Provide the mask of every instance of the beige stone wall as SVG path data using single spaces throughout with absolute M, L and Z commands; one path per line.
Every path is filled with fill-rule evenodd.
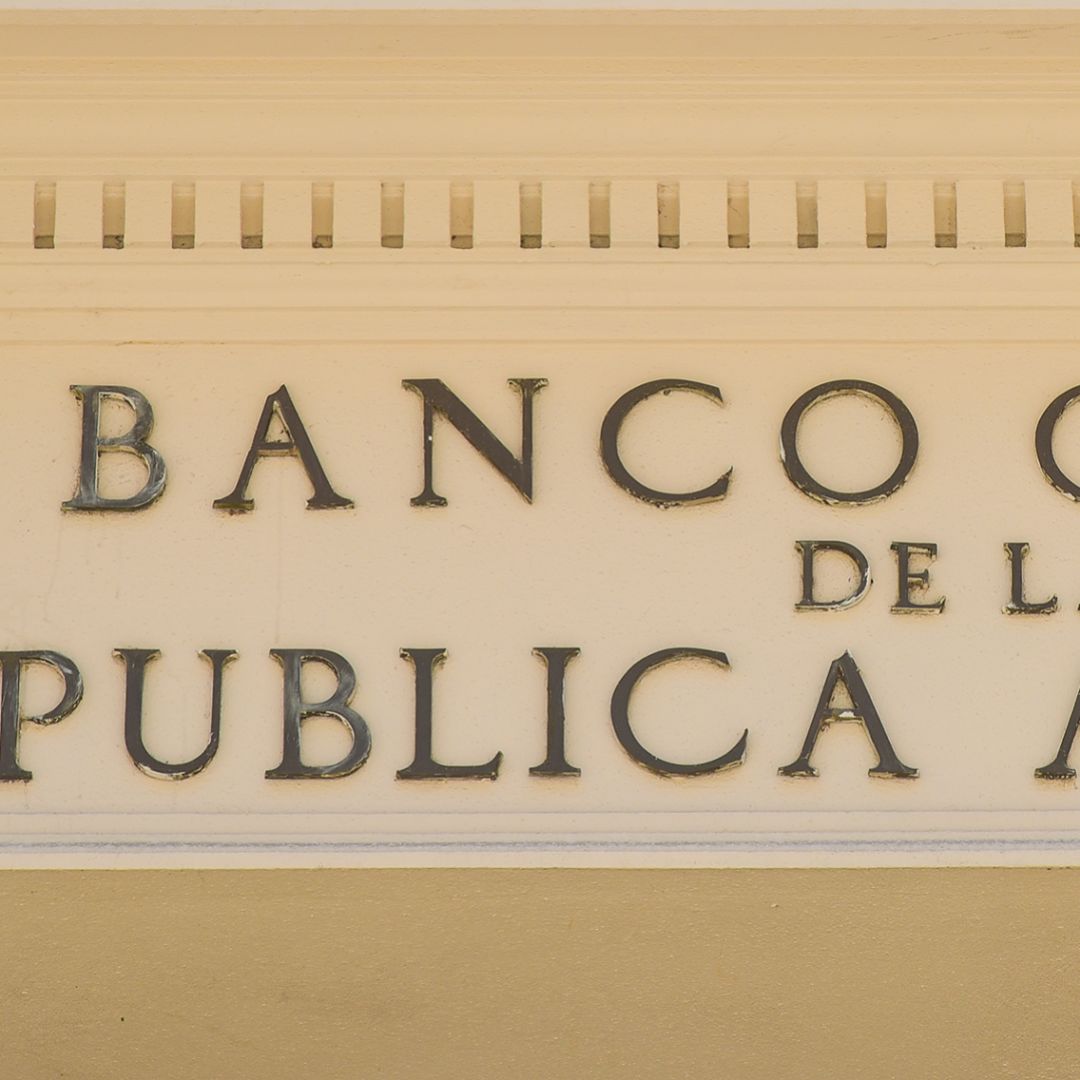
M 2 373 L 31 345 L 44 357 L 83 346 L 181 348 L 186 341 L 227 342 L 252 354 L 267 340 L 418 341 L 438 348 L 491 339 L 494 310 L 503 340 L 738 341 L 907 348 L 920 342 L 1074 345 L 1078 337 L 1073 183 L 1080 175 L 1076 130 L 1080 17 L 1054 14 L 437 16 L 5 15 L 0 21 L 0 254 Z M 1045 1079 L 1071 1076 L 1077 879 L 1073 870 L 484 871 L 360 870 L 248 872 L 7 872 L 0 876 L 0 909 L 9 950 L 1 981 L 0 1076 L 116 1080 L 206 1077 L 649 1077 Z M 520 183 L 548 183 L 548 242 L 538 253 L 518 247 Z M 623 193 L 608 253 L 588 247 L 587 184 L 599 179 Z M 450 249 L 449 184 L 474 182 L 480 227 L 472 253 Z M 338 233 L 332 253 L 311 249 L 311 183 L 335 183 Z M 380 246 L 379 184 L 406 184 L 405 252 Z M 677 252 L 656 245 L 656 184 L 681 184 L 683 243 Z M 866 183 L 892 185 L 890 247 L 867 249 Z M 173 183 L 202 198 L 193 251 L 171 249 Z M 263 184 L 265 249 L 241 250 L 241 184 Z M 935 248 L 934 183 L 957 184 L 957 249 Z M 797 183 L 818 183 L 820 250 L 798 249 Z M 748 252 L 728 247 L 730 184 L 746 184 L 752 208 Z M 105 184 L 126 188 L 125 249 L 103 249 Z M 1025 249 L 1005 248 L 1005 183 L 1025 183 Z M 35 186 L 56 200 L 52 250 L 33 247 Z M 282 311 L 282 298 L 338 311 L 335 328 Z M 730 300 L 722 320 L 709 306 L 719 294 Z M 409 322 L 391 309 L 408 296 Z

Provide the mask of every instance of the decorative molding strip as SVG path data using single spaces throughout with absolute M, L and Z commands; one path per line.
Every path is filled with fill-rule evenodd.
M 307 815 L 307 828 L 274 815 L 214 815 L 214 820 L 179 814 L 165 828 L 139 831 L 122 815 L 87 813 L 67 818 L 44 814 L 32 823 L 19 822 L 0 834 L 0 867 L 153 865 L 165 867 L 310 865 L 465 865 L 625 865 L 630 860 L 652 866 L 776 866 L 986 865 L 989 859 L 1001 865 L 1075 865 L 1080 847 L 1080 833 L 1064 814 L 960 814 L 950 828 L 942 828 L 932 815 L 866 815 L 872 823 L 865 829 L 853 829 L 849 815 L 836 814 L 788 817 L 765 814 L 752 830 L 717 830 L 714 815 L 662 815 L 647 834 L 635 829 L 633 818 L 604 815 L 555 816 L 547 828 L 508 833 L 500 829 L 497 816 L 448 814 L 435 821 L 353 819 L 352 815 Z
M 431 179 L 322 181 L 296 180 L 171 182 L 163 180 L 104 181 L 78 180 L 0 182 L 0 244 L 4 249 L 125 248 L 429 248 L 521 247 L 677 249 L 692 246 L 717 249 L 1074 247 L 1080 245 L 1080 185 L 1067 179 L 1009 180 L 721 180 L 567 179 L 532 181 L 492 178 L 464 181 Z

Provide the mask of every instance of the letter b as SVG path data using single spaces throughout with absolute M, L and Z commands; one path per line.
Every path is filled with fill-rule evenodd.
M 82 404 L 82 432 L 78 484 L 74 497 L 61 505 L 63 509 L 83 511 L 102 510 L 130 511 L 145 508 L 158 499 L 165 489 L 166 469 L 162 455 L 146 441 L 153 428 L 154 420 L 152 407 L 146 397 L 133 388 L 118 386 L 71 385 L 70 389 Z M 146 469 L 147 478 L 142 488 L 133 495 L 122 498 L 105 497 L 100 493 L 98 472 L 101 455 L 106 452 L 126 452 L 139 457 Z M 119 400 L 128 405 L 136 417 L 133 426 L 125 434 L 105 437 L 100 434 L 101 403 L 103 399 Z
M 356 688 L 355 672 L 349 662 L 339 654 L 326 650 L 304 649 L 271 649 L 270 654 L 282 664 L 284 678 L 283 695 L 283 754 L 281 764 L 265 774 L 268 779 L 329 779 L 347 776 L 358 770 L 365 762 L 371 750 L 371 736 L 367 723 L 349 704 Z M 316 715 L 338 718 L 349 730 L 353 743 L 348 753 L 338 762 L 324 766 L 308 765 L 301 761 L 301 726 L 303 721 Z M 301 693 L 301 673 L 303 664 L 309 661 L 321 663 L 334 673 L 338 683 L 334 693 L 326 700 L 316 703 L 303 701 Z

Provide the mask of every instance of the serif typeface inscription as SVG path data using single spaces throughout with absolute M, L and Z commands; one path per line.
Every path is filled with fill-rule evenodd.
M 845 378 L 824 381 L 801 392 L 782 413 L 779 425 L 779 464 L 788 483 L 807 500 L 848 510 L 890 500 L 909 483 L 920 460 L 919 424 L 899 393 L 867 379 Z M 369 760 L 379 721 L 369 721 L 354 705 L 358 681 L 354 663 L 335 648 L 272 646 L 268 654 L 281 666 L 281 761 L 263 771 L 268 781 L 340 780 L 360 771 Z M 111 515 L 147 510 L 168 500 L 166 453 L 154 444 L 155 408 L 148 391 L 125 385 L 79 383 L 69 387 L 81 408 L 75 493 L 61 508 L 69 513 Z M 531 508 L 540 498 L 534 486 L 536 463 L 545 450 L 537 412 L 549 378 L 510 377 L 506 382 L 517 407 L 518 433 L 510 447 L 446 380 L 420 377 L 401 379 L 400 386 L 420 398 L 416 443 L 423 484 L 419 493 L 400 492 L 412 512 L 439 513 L 449 507 L 449 481 L 435 481 L 438 446 L 451 430 Z M 904 759 L 921 757 L 916 738 L 887 722 L 856 659 L 857 638 L 823 664 L 823 682 L 792 760 L 773 764 L 784 778 L 815 778 L 827 749 L 820 742 L 832 723 L 847 722 L 860 726 L 872 750 L 871 777 L 915 781 L 920 771 Z M 266 458 L 292 457 L 312 490 L 305 506 L 312 511 L 356 510 L 357 501 L 336 484 L 357 485 L 345 462 L 331 460 L 317 445 L 288 387 L 283 384 L 265 398 L 229 492 L 206 500 L 210 513 L 258 514 L 251 490 L 255 473 L 272 468 Z M 50 647 L 0 651 L 0 780 L 30 782 L 34 775 L 20 760 L 20 736 L 25 725 L 55 725 L 78 710 L 85 693 L 78 660 Z M 660 777 L 692 778 L 736 770 L 753 754 L 754 717 L 747 716 L 740 732 L 701 760 L 671 760 L 635 728 L 631 713 L 638 684 L 656 668 L 692 663 L 728 671 L 729 654 L 709 643 L 657 643 L 658 648 L 632 659 L 611 688 L 608 718 L 616 743 L 633 762 Z M 623 391 L 596 421 L 600 466 L 619 494 L 671 514 L 736 497 L 739 465 L 726 462 L 705 485 L 668 491 L 641 477 L 622 455 L 622 431 L 636 410 L 657 397 L 694 394 L 719 410 L 725 403 L 720 386 L 680 376 L 649 379 Z M 846 490 L 816 473 L 800 454 L 800 428 L 807 415 L 835 398 L 859 398 L 891 424 L 899 447 L 895 467 L 877 482 L 858 490 Z M 213 767 L 222 739 L 229 672 L 240 659 L 240 647 L 201 649 L 209 668 L 209 730 L 203 747 L 186 761 L 167 760 L 150 749 L 144 730 L 147 671 L 162 651 L 144 646 L 113 649 L 124 670 L 123 744 L 132 765 L 154 779 L 185 781 Z M 498 780 L 505 764 L 497 746 L 475 763 L 446 763 L 436 751 L 436 671 L 447 661 L 448 649 L 398 643 L 399 656 L 412 671 L 412 760 L 394 770 L 397 782 Z M 868 597 L 873 581 L 870 557 L 850 539 L 790 537 L 799 559 L 789 570 L 794 611 L 842 616 Z M 545 674 L 543 760 L 529 765 L 527 775 L 540 781 L 587 775 L 588 761 L 568 761 L 566 735 L 569 718 L 564 695 L 573 667 L 588 663 L 586 643 L 532 646 Z M 943 583 L 930 575 L 940 549 L 935 539 L 891 541 L 895 597 L 890 614 L 947 616 Z M 1059 393 L 1030 424 L 1036 459 L 1047 481 L 1067 499 L 1080 500 L 1080 485 L 1055 458 L 1054 429 L 1080 392 L 1076 386 Z M 997 538 L 1006 555 L 997 587 L 1008 598 L 1000 610 L 1007 616 L 1049 616 L 1058 610 L 1057 597 L 1031 598 L 1023 575 L 1029 542 Z M 337 760 L 317 760 L 305 751 L 305 721 L 324 717 L 340 723 L 347 740 Z M 29 712 L 20 689 L 26 670 L 36 664 L 52 670 L 63 684 L 61 696 L 47 709 Z M 1080 720 L 1080 697 L 1052 761 L 1033 770 L 1037 778 L 1060 780 L 1076 775 L 1068 759 Z M 110 494 L 106 474 L 118 454 L 136 458 L 144 474 L 136 490 Z M 304 673 L 315 665 L 331 675 L 329 692 L 311 697 L 304 689 Z M 817 580 L 825 558 L 848 567 L 840 591 Z M 112 433 L 103 431 L 103 412 L 108 405 L 123 407 L 129 423 Z M 237 417 L 255 402 L 235 402 Z

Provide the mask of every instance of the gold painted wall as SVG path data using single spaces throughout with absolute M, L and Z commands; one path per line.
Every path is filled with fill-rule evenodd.
M 287 1080 L 299 1076 L 446 1080 L 538 1077 L 553 1080 L 722 1076 L 750 1080 L 991 1080 L 1054 1080 L 1075 1075 L 1075 1005 L 1080 986 L 1075 928 L 1080 872 L 1065 869 L 941 870 L 645 871 L 506 870 L 12 872 L 0 877 L 0 903 L 9 950 L 0 980 L 3 1023 L 3 1075 L 38 1080 L 190 1080 L 194 1077 Z

